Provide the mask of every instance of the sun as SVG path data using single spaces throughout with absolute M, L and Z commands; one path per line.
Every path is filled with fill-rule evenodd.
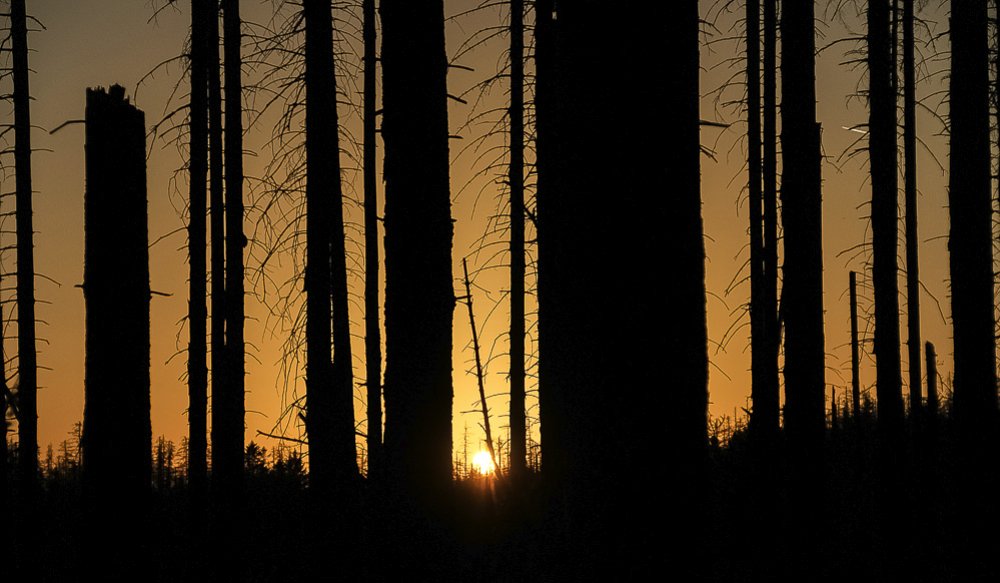
M 489 452 L 485 451 L 481 451 L 475 455 L 473 459 L 473 464 L 478 473 L 482 475 L 486 475 L 492 473 L 494 470 L 494 465 L 491 459 Z

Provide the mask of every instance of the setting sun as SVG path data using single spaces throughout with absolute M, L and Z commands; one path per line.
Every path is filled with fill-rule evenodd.
M 473 459 L 473 464 L 477 472 L 483 475 L 491 474 L 494 470 L 494 465 L 491 459 L 489 452 L 485 451 L 481 451 L 475 455 Z

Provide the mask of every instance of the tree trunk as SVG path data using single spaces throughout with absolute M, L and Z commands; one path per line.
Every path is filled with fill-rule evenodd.
M 228 305 L 226 281 L 225 193 L 223 128 L 219 20 L 219 0 L 210 0 L 209 10 L 211 22 L 208 26 L 209 132 L 209 213 L 211 230 L 210 251 L 211 271 L 210 282 L 211 338 L 212 426 L 211 431 L 213 508 L 223 516 L 227 515 L 228 506 L 235 501 L 235 474 L 241 471 L 243 466 L 242 435 L 235 444 L 227 430 L 232 422 L 231 399 L 228 399 L 230 378 L 226 346 L 226 324 Z M 221 518 L 221 522 L 228 522 L 227 518 Z
M 750 304 L 752 375 L 751 393 L 754 402 L 761 397 L 763 386 L 764 330 L 763 309 L 758 310 L 758 304 L 763 304 L 764 268 L 763 243 L 761 159 L 760 54 L 760 0 L 747 0 L 745 7 L 745 71 L 747 94 L 746 110 L 747 120 L 747 149 L 750 256 L 751 289 Z M 756 414 L 752 420 L 756 427 Z
M 952 3 L 951 11 L 950 162 L 949 204 L 950 218 L 949 244 L 954 356 L 954 417 L 959 434 L 957 479 L 963 486 L 957 510 L 961 516 L 974 516 L 977 523 L 992 524 L 996 520 L 995 499 L 997 470 L 990 460 L 995 451 L 998 412 L 997 407 L 995 322 L 992 223 L 989 74 L 988 6 L 986 0 L 966 0 Z M 955 543 L 961 554 L 957 559 L 969 572 L 986 572 L 992 568 L 987 558 L 992 548 L 991 539 L 979 536 L 976 529 L 963 529 Z
M 307 254 L 306 277 L 307 305 L 307 389 L 310 453 L 310 486 L 316 497 L 328 496 L 337 488 L 345 486 L 357 473 L 353 417 L 353 386 L 348 307 L 342 194 L 340 176 L 336 77 L 334 67 L 331 5 L 324 0 L 309 0 L 303 3 L 306 29 Z M 331 336 L 336 356 L 331 364 Z
M 559 339 L 565 326 L 564 306 L 560 299 L 573 299 L 563 288 L 566 278 L 562 273 L 563 266 L 561 260 L 567 253 L 564 245 L 563 222 L 557 219 L 563 214 L 564 198 L 560 193 L 562 163 L 561 146 L 565 141 L 560 137 L 563 90 L 559 78 L 561 68 L 559 22 L 553 18 L 554 0 L 536 0 L 536 121 L 538 170 L 536 202 L 538 250 L 538 339 L 539 411 L 542 445 L 542 470 L 548 485 L 556 490 L 565 477 L 568 460 L 564 445 L 567 441 L 566 410 L 562 407 L 559 380 L 564 378 L 559 362 L 566 362 L 573 350 L 572 342 L 563 342 Z
M 984 0 L 967 0 L 952 5 L 951 131 L 949 203 L 951 226 L 949 240 L 955 371 L 955 415 L 969 431 L 980 433 L 992 432 L 997 416 L 993 261 L 992 254 L 990 138 L 988 71 L 987 4 Z
M 892 57 L 889 0 L 869 0 L 868 7 L 869 131 L 869 150 L 872 188 L 871 213 L 873 257 L 872 273 L 875 307 L 874 351 L 876 359 L 878 418 L 879 431 L 888 436 L 899 436 L 903 418 L 901 383 L 897 250 L 898 224 L 896 142 L 896 102 L 892 79 L 895 75 Z
M 112 571 L 130 575 L 141 562 L 140 540 L 151 485 L 150 354 L 150 296 L 146 192 L 145 114 L 127 102 L 124 88 L 114 85 L 106 94 L 103 89 L 87 91 L 86 130 L 86 192 L 84 202 L 85 239 L 83 288 L 86 306 L 86 368 L 84 421 L 82 443 L 85 493 L 92 521 L 104 521 L 109 514 L 120 516 L 124 524 L 112 534 L 111 546 L 120 549 L 125 560 L 113 564 Z
M 190 113 L 189 212 L 188 240 L 189 258 L 189 344 L 188 349 L 189 419 L 189 478 L 192 496 L 198 506 L 204 498 L 207 487 L 207 323 L 206 288 L 207 270 L 205 253 L 206 241 L 206 218 L 208 167 L 208 54 L 210 47 L 207 29 L 213 20 L 207 0 L 192 0 L 191 81 Z
M 783 169 L 781 196 L 785 254 L 782 298 L 785 327 L 785 397 L 784 422 L 791 474 L 789 489 L 792 520 L 789 526 L 792 561 L 788 568 L 797 575 L 805 574 L 819 560 L 818 549 L 822 548 L 823 516 L 816 501 L 823 499 L 823 485 L 825 417 L 825 346 L 824 342 L 821 153 L 821 130 L 816 117 L 814 5 L 812 1 L 782 3 L 781 23 L 782 45 L 782 147 Z
M 859 414 L 861 410 L 860 400 L 860 348 L 858 338 L 857 297 L 857 291 L 856 272 L 850 271 L 850 298 L 851 332 L 852 370 L 852 412 L 856 423 L 860 420 Z
M 380 246 L 378 208 L 377 155 L 377 32 L 374 0 L 363 0 L 364 81 L 364 140 L 363 169 L 364 193 L 365 253 L 365 353 L 366 367 L 368 476 L 377 480 L 382 477 L 384 469 L 382 439 L 382 357 L 380 319 L 380 281 L 379 270 Z
M 768 428 L 775 438 L 780 427 L 780 397 L 779 358 L 781 339 L 781 328 L 778 315 L 778 229 L 777 146 L 777 44 L 778 12 L 776 0 L 763 0 L 764 13 L 763 56 L 763 176 L 764 268 L 763 300 L 760 307 L 764 312 L 766 345 L 762 348 L 767 352 L 763 362 L 762 387 L 766 389 L 761 396 L 760 403 L 755 402 L 761 426 Z
M 611 14 L 596 1 L 558 3 L 558 19 L 539 11 L 538 34 L 538 184 L 540 390 L 545 478 L 566 501 L 573 556 L 567 558 L 575 570 L 566 575 L 582 578 L 620 551 L 639 561 L 649 550 L 641 539 L 607 536 L 625 530 L 624 517 L 640 515 L 654 523 L 658 513 L 639 513 L 635 504 L 647 497 L 646 484 L 622 484 L 612 477 L 619 464 L 643 464 L 658 444 L 671 443 L 670 474 L 661 476 L 671 495 L 691 502 L 676 520 L 696 529 L 707 441 L 707 334 L 705 314 L 705 271 L 700 189 L 698 2 L 655 8 L 636 24 L 629 16 L 646 7 L 629 1 Z M 624 95 L 643 103 L 662 103 L 655 111 L 628 107 L 613 129 L 603 122 L 608 104 L 617 103 Z M 660 287 L 658 266 L 668 259 L 679 277 L 667 290 Z M 594 72 L 620 69 L 621 84 L 594 84 Z M 669 390 L 647 362 L 660 362 L 674 374 Z M 645 408 L 627 419 L 609 418 L 607 411 L 633 409 L 638 401 Z M 614 192 L 616 212 L 629 221 L 607 221 L 607 197 Z M 670 76 L 649 76 L 667 61 L 675 68 Z M 654 418 L 652 411 L 670 411 L 669 423 Z M 683 550 L 686 570 L 698 561 Z M 657 136 L 656 147 L 649 147 L 648 136 Z M 593 147 L 595 143 L 615 145 L 607 149 Z M 646 530 L 632 523 L 627 531 Z M 611 277 L 611 269 L 627 278 Z
M 34 255 L 33 245 L 30 96 L 27 35 L 27 19 L 24 0 L 11 0 L 11 19 L 12 61 L 14 94 L 16 241 L 17 256 L 16 281 L 18 337 L 18 394 L 19 474 L 22 491 L 30 499 L 37 489 L 38 456 L 37 433 L 37 364 L 35 338 Z
M 244 464 L 244 337 L 244 273 L 243 250 L 246 241 L 243 230 L 243 205 L 242 126 L 241 23 L 238 0 L 223 0 L 224 19 L 225 89 L 225 199 L 224 204 L 225 226 L 218 224 L 220 241 L 225 228 L 225 260 L 219 259 L 219 263 L 224 263 L 225 290 L 222 305 L 222 321 L 215 320 L 224 328 L 224 341 L 219 373 L 213 375 L 213 478 L 221 488 L 220 493 L 232 503 L 237 502 L 240 495 Z
M 918 232 L 917 181 L 917 159 L 915 77 L 914 0 L 903 0 L 903 22 L 904 118 L 904 168 L 905 232 L 908 351 L 909 371 L 908 379 L 910 391 L 910 415 L 918 415 L 921 410 L 921 343 Z
M 819 462 L 825 424 L 825 354 L 823 322 L 823 298 L 822 211 L 820 129 L 816 121 L 814 7 L 812 2 L 794 2 L 782 6 L 782 109 L 783 115 L 782 148 L 784 161 L 781 192 L 785 248 L 783 299 L 786 331 L 785 354 L 785 426 L 789 443 L 798 452 L 791 454 L 801 462 Z
M 445 48 L 443 0 L 382 0 L 379 7 L 382 22 L 383 118 L 385 201 L 385 323 L 386 345 L 384 444 L 389 485 L 393 492 L 400 544 L 408 545 L 401 560 L 405 563 L 435 564 L 448 569 L 433 557 L 441 549 L 429 549 L 433 524 L 448 515 L 452 477 L 452 320 L 455 301 L 451 258 L 453 230 L 450 203 L 447 92 L 447 59 Z
M 932 424 L 937 416 L 939 408 L 939 401 L 937 389 L 937 373 L 936 358 L 934 346 L 931 342 L 926 342 L 925 345 L 927 377 L 927 410 Z
M 510 122 L 510 162 L 508 179 L 510 192 L 510 341 L 510 392 L 509 419 L 511 440 L 510 463 L 510 477 L 515 484 L 520 483 L 526 471 L 525 378 L 525 249 L 524 178 L 524 4 L 523 0 L 510 0 L 511 15 L 510 32 L 511 99 L 508 114 Z

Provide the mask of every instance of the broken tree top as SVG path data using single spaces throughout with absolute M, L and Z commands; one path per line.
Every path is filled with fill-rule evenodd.
M 115 83 L 107 91 L 103 87 L 91 88 L 87 88 L 87 101 L 88 105 L 109 109 L 128 110 L 133 111 L 142 116 L 143 112 L 129 103 L 125 88 Z

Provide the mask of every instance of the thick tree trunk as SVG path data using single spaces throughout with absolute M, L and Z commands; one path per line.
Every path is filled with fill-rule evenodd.
M 955 371 L 955 415 L 969 431 L 983 433 L 992 431 L 997 419 L 995 327 L 993 296 L 994 291 L 992 245 L 990 169 L 987 10 L 986 0 L 969 0 L 953 4 L 951 25 L 952 59 L 950 115 L 951 135 L 949 203 L 951 226 L 949 240 Z
M 898 225 L 896 142 L 896 96 L 893 90 L 894 64 L 892 58 L 892 43 L 889 0 L 869 0 L 868 5 L 869 137 L 869 150 L 872 188 L 871 213 L 873 257 L 872 273 L 875 307 L 874 353 L 876 358 L 878 421 L 880 431 L 887 436 L 899 436 L 903 418 L 901 382 L 897 249 Z
M 510 124 L 510 162 L 508 179 L 510 192 L 510 355 L 510 393 L 509 418 L 511 441 L 509 473 L 513 481 L 519 484 L 526 471 L 525 380 L 525 252 L 524 175 L 524 4 L 523 0 L 510 0 L 511 15 L 510 30 L 511 99 L 508 113 Z
M 357 473 L 353 418 L 353 384 L 349 326 L 342 194 L 340 178 L 338 122 L 333 51 L 332 18 L 330 3 L 323 0 L 308 0 L 303 4 L 306 24 L 306 40 L 307 244 L 306 286 L 307 296 L 307 376 L 310 455 L 310 486 L 318 497 L 327 496 L 336 488 L 345 486 Z M 331 336 L 334 344 L 335 356 L 331 364 Z
M 364 109 L 363 116 L 364 148 L 363 161 L 365 248 L 365 353 L 366 366 L 368 476 L 377 480 L 382 477 L 384 469 L 382 439 L 382 357 L 380 319 L 380 246 L 378 208 L 377 157 L 377 40 L 375 0 L 363 0 L 364 83 Z
M 791 476 L 789 490 L 792 519 L 789 526 L 792 561 L 789 567 L 796 576 L 812 569 L 819 559 L 818 551 L 822 548 L 823 516 L 816 501 L 823 499 L 823 485 L 825 417 L 825 344 L 824 340 L 821 154 L 821 130 L 816 118 L 814 7 L 813 1 L 783 2 L 781 22 L 782 46 L 782 147 L 783 169 L 781 194 L 785 257 L 782 298 L 785 328 L 785 392 L 784 425 Z
M 789 444 L 798 451 L 792 455 L 802 462 L 818 462 L 822 446 L 825 423 L 825 355 L 823 317 L 822 211 L 820 129 L 816 121 L 814 7 L 812 2 L 793 2 L 782 6 L 782 105 L 783 119 L 782 142 L 784 169 L 781 191 L 785 247 L 783 298 L 786 334 L 785 351 L 785 426 Z
M 450 205 L 447 82 L 443 0 L 382 0 L 379 9 L 382 23 L 383 119 L 385 202 L 385 325 L 386 343 L 384 452 L 399 545 L 406 545 L 400 560 L 405 564 L 437 565 L 424 577 L 434 577 L 434 569 L 446 571 L 434 528 L 449 515 L 452 474 L 452 320 L 455 301 L 451 258 L 453 230 Z
M 86 192 L 84 202 L 85 239 L 83 288 L 86 306 L 86 357 L 85 402 L 82 444 L 85 493 L 92 521 L 102 521 L 111 513 L 121 517 L 123 527 L 114 530 L 113 539 L 101 541 L 122 550 L 123 559 L 111 566 L 113 572 L 134 576 L 133 568 L 141 564 L 140 535 L 151 486 L 150 351 L 150 297 L 146 192 L 145 124 L 143 113 L 127 102 L 124 88 L 115 85 L 106 94 L 103 89 L 88 90 L 86 116 Z
M 18 389 L 19 479 L 23 493 L 30 496 L 37 488 L 38 457 L 37 432 L 37 364 L 35 340 L 34 254 L 33 245 L 30 96 L 27 35 L 27 19 L 24 0 L 11 0 L 11 27 L 14 97 L 16 241 L 17 256 L 16 279 L 18 338 Z
M 998 474 L 991 457 L 995 453 L 998 411 L 997 396 L 991 177 L 989 71 L 988 4 L 986 0 L 964 0 L 952 3 L 951 11 L 950 162 L 949 205 L 950 219 L 949 247 L 954 356 L 954 418 L 959 433 L 957 478 L 963 486 L 957 512 L 982 524 L 993 524 L 996 518 L 994 501 Z M 988 558 L 993 547 L 992 538 L 979 536 L 977 528 L 962 529 L 955 544 L 961 550 L 958 560 L 969 573 L 985 573 L 994 568 Z
M 612 469 L 623 463 L 642 465 L 659 443 L 671 443 L 670 473 L 650 479 L 668 487 L 671 496 L 691 502 L 675 520 L 694 528 L 704 471 L 708 375 L 704 251 L 700 191 L 698 2 L 654 8 L 638 24 L 627 16 L 647 7 L 628 1 L 609 14 L 597 1 L 558 3 L 558 18 L 542 23 L 551 13 L 538 13 L 538 164 L 540 390 L 545 473 L 554 490 L 566 499 L 574 577 L 584 577 L 616 552 L 635 553 L 636 564 L 649 550 L 642 539 L 607 536 L 610 532 L 645 531 L 646 527 L 618 522 L 639 515 L 653 523 L 658 515 L 633 507 L 646 497 L 645 484 L 618 483 Z M 606 108 L 624 95 L 643 103 L 664 103 L 656 111 L 628 107 L 613 129 L 604 122 Z M 680 276 L 666 291 L 659 284 L 656 266 L 667 260 Z M 675 372 L 670 388 L 645 363 L 656 361 Z M 620 71 L 619 84 L 594 83 L 594 71 Z M 616 210 L 629 221 L 606 221 L 608 193 L 614 193 Z M 607 411 L 633 409 L 638 401 L 645 409 L 629 419 L 608 417 Z M 667 61 L 675 65 L 670 76 L 649 76 Z M 651 417 L 652 411 L 670 411 L 669 424 Z M 685 573 L 698 562 L 684 548 Z M 594 143 L 613 144 L 608 148 L 593 148 Z M 628 281 L 609 275 L 612 268 Z M 657 136 L 652 148 L 648 136 Z
M 562 290 L 566 278 L 562 273 L 561 259 L 566 253 L 562 231 L 564 223 L 557 218 L 561 216 L 565 197 L 561 195 L 561 146 L 564 142 L 560 136 L 563 90 L 559 78 L 561 68 L 559 22 L 553 18 L 554 4 L 553 0 L 536 0 L 536 93 L 538 178 L 537 182 L 536 209 L 538 220 L 538 247 L 539 411 L 542 448 L 542 470 L 548 484 L 555 489 L 564 478 L 567 464 L 565 411 L 562 407 L 559 381 L 563 373 L 558 365 L 572 355 L 573 343 L 560 340 L 564 317 L 560 298 L 572 298 Z

